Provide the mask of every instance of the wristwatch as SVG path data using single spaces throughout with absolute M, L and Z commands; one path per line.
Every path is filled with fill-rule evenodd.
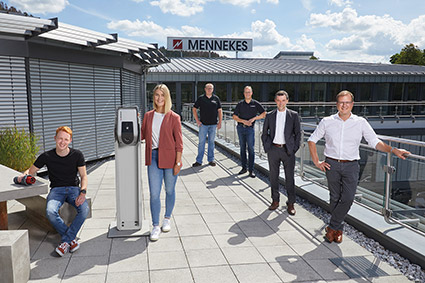
M 86 194 L 88 192 L 84 189 L 82 190 L 80 190 L 80 194 Z
M 181 166 L 181 162 L 177 162 L 176 164 L 177 166 Z

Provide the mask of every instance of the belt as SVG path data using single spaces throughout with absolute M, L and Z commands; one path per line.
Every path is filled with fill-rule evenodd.
M 328 157 L 325 158 L 327 158 L 338 162 L 341 163 L 354 162 L 358 160 L 344 160 L 336 159 Z
M 252 126 L 248 126 L 244 124 L 240 123 L 238 125 L 243 127 L 246 128 L 253 127 L 253 124 Z
M 273 143 L 273 145 L 279 148 L 287 147 L 286 146 L 286 144 L 277 144 Z

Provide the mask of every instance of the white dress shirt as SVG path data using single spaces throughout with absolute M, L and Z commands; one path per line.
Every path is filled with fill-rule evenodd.
M 161 125 L 163 121 L 165 114 L 161 113 L 159 113 L 155 111 L 152 123 L 152 149 L 157 149 L 159 145 L 159 142 Z
M 317 143 L 323 136 L 325 139 L 325 145 L 324 156 L 341 160 L 360 160 L 359 149 L 362 138 L 363 136 L 368 143 L 368 144 L 374 148 L 380 141 L 369 123 L 363 118 L 351 113 L 351 115 L 345 122 L 340 118 L 338 114 L 323 118 L 316 129 L 308 140 Z
M 284 136 L 284 132 L 286 120 L 286 112 L 287 114 L 286 107 L 284 111 L 281 111 L 277 110 L 276 113 L 276 124 L 275 135 L 273 141 L 273 143 L 278 144 L 286 144 L 285 138 Z

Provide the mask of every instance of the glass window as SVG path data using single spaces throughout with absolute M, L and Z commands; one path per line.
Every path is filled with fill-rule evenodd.
M 312 100 L 315 101 L 325 101 L 326 83 L 314 83 L 313 86 L 313 95 Z
M 214 91 L 215 95 L 216 95 L 220 98 L 221 102 L 223 102 L 227 101 L 227 83 L 217 82 L 218 83 L 214 83 Z
M 268 83 L 268 101 L 274 101 L 274 99 L 276 92 L 280 90 L 279 85 L 279 83 Z
M 328 96 L 327 101 L 336 101 L 336 95 L 342 90 L 342 86 L 341 83 L 329 83 L 329 98 Z
M 389 101 L 389 83 L 378 83 L 377 86 L 377 101 Z
M 402 101 L 403 93 L 403 84 L 399 83 L 391 83 L 390 87 L 391 89 L 391 101 Z
M 192 101 L 192 83 L 183 83 L 182 82 L 181 87 L 182 103 L 191 103 Z
M 157 84 L 155 83 L 147 83 L 146 85 L 147 105 L 147 109 L 148 111 L 153 109 L 153 90 Z
M 405 84 L 406 89 L 407 93 L 407 100 L 418 100 L 419 96 L 419 85 L 417 84 Z
M 311 101 L 310 95 L 311 93 L 311 83 L 300 83 L 299 86 L 299 93 L 298 100 L 301 102 L 307 102 Z
M 372 93 L 371 84 L 367 83 L 361 83 L 363 84 L 358 84 L 357 95 L 361 96 L 360 97 L 359 101 L 360 101 L 364 102 L 371 101 L 372 97 Z M 356 94 L 355 95 L 356 97 Z

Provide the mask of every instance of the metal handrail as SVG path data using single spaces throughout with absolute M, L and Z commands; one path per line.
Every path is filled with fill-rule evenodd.
M 419 221 L 419 219 L 402 219 L 402 220 L 392 217 L 392 211 L 390 207 L 391 198 L 391 174 L 395 173 L 395 168 L 391 166 L 392 154 L 387 152 L 386 165 L 384 169 L 385 173 L 385 197 L 383 207 L 381 213 L 388 224 L 399 224 L 414 230 L 411 226 L 407 225 L 406 223 Z M 378 138 L 382 140 L 387 141 L 389 145 L 393 145 L 395 143 L 417 146 L 425 148 L 425 142 L 406 139 L 382 135 L 378 135 Z M 305 136 L 310 134 L 302 130 L 302 142 L 300 150 L 300 173 L 301 177 L 305 178 L 305 141 L 304 143 Z M 302 122 L 302 129 L 309 128 L 315 129 L 318 125 L 309 123 Z M 425 156 L 413 154 L 411 154 L 406 158 L 411 159 L 425 160 Z M 223 116 L 230 116 L 230 121 L 234 111 L 227 110 L 223 110 Z M 233 143 L 237 145 L 235 123 L 233 123 Z M 227 132 L 227 123 L 225 123 L 224 129 L 225 133 L 224 134 L 225 139 L 230 136 Z M 368 145 L 362 143 L 360 147 L 376 150 L 376 149 Z M 189 117 L 192 111 L 188 111 L 188 115 Z M 259 132 L 261 128 L 259 124 Z M 310 177 L 309 180 L 314 181 Z M 320 182 L 319 185 L 324 186 Z

